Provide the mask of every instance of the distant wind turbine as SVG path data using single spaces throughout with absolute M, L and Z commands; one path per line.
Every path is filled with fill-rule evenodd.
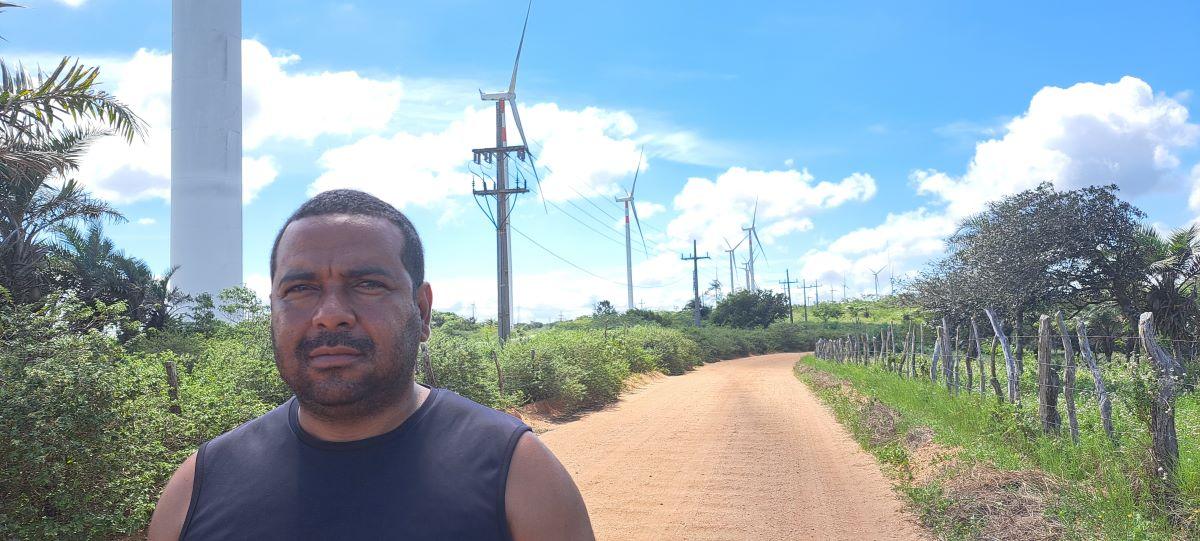
M 614 201 L 624 203 L 625 216 L 624 217 L 627 266 L 627 298 L 629 311 L 634 309 L 632 266 L 631 232 L 629 216 L 631 208 L 642 242 L 644 251 L 648 257 L 648 252 L 636 208 L 635 201 L 635 195 L 636 185 L 642 163 L 642 153 L 639 151 L 639 159 L 631 188 L 625 197 L 617 197 Z

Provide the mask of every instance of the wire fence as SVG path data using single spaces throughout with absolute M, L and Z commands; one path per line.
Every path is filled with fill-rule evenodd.
M 1100 431 L 1112 441 L 1112 450 L 1134 460 L 1146 454 L 1146 449 L 1119 446 L 1119 439 L 1149 436 L 1151 458 L 1167 509 L 1178 503 L 1179 440 L 1175 425 L 1177 396 L 1196 389 L 1196 377 L 1187 370 L 1197 364 L 1198 340 L 1160 338 L 1155 333 L 1152 313 L 1142 314 L 1137 336 L 1089 333 L 1085 321 L 1078 320 L 1067 326 L 1060 311 L 1055 317 L 1041 316 L 1037 335 L 995 332 L 1006 327 L 989 309 L 980 326 L 976 320 L 953 326 L 946 320 L 931 325 L 913 322 L 880 326 L 867 332 L 847 333 L 843 338 L 818 340 L 814 355 L 823 360 L 872 366 L 908 378 L 927 380 L 955 396 L 978 396 L 977 405 L 986 399 L 1011 404 L 1019 420 L 1035 421 L 1045 435 L 1080 441 L 1080 418 L 1085 429 Z M 1121 403 L 1119 428 L 1114 428 L 1113 403 Z

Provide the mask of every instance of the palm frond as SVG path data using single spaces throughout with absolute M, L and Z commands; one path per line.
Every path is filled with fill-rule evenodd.
M 64 57 L 55 69 L 48 73 L 38 72 L 35 76 L 19 65 L 14 68 L 0 60 L 0 123 L 6 131 L 4 144 L 17 139 L 31 140 L 51 133 L 58 125 L 69 120 L 76 123 L 92 121 L 102 124 L 129 141 L 145 135 L 146 123 L 128 107 L 98 86 L 99 68 L 85 66 L 69 57 Z

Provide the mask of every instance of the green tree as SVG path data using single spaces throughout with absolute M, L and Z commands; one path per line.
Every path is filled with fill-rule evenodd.
M 813 308 L 813 312 L 815 316 L 822 320 L 822 322 L 827 322 L 831 319 L 835 319 L 840 318 L 843 314 L 843 308 L 839 303 L 827 302 L 818 305 Z
M 759 327 L 766 327 L 776 320 L 787 316 L 789 308 L 787 297 L 785 294 L 762 290 L 757 291 L 741 290 L 728 295 L 713 309 L 711 321 L 719 325 L 744 328 Z

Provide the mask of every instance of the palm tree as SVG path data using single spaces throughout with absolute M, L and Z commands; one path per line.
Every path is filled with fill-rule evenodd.
M 98 86 L 99 68 L 82 65 L 68 57 L 64 57 L 52 72 L 31 74 L 22 66 L 12 67 L 0 59 L 0 176 L 4 182 L 30 182 L 76 169 L 86 145 L 55 145 L 59 141 L 77 139 L 88 140 L 111 134 L 120 135 L 128 141 L 145 134 L 145 123 L 124 104 Z
M 1194 225 L 1174 231 L 1165 238 L 1152 229 L 1146 227 L 1141 233 L 1141 238 L 1150 258 L 1149 272 L 1144 283 L 1144 309 L 1155 313 L 1155 322 L 1161 333 L 1177 340 L 1191 339 L 1195 336 L 1200 317 L 1200 307 L 1197 302 L 1197 281 L 1200 277 L 1200 231 Z
M 9 291 L 15 303 L 28 303 L 38 301 L 46 292 L 49 281 L 47 258 L 52 245 L 44 236 L 62 225 L 81 221 L 94 222 L 106 219 L 123 220 L 120 214 L 108 204 L 91 196 L 73 178 L 53 186 L 43 178 L 35 182 L 0 182 L 0 285 Z

